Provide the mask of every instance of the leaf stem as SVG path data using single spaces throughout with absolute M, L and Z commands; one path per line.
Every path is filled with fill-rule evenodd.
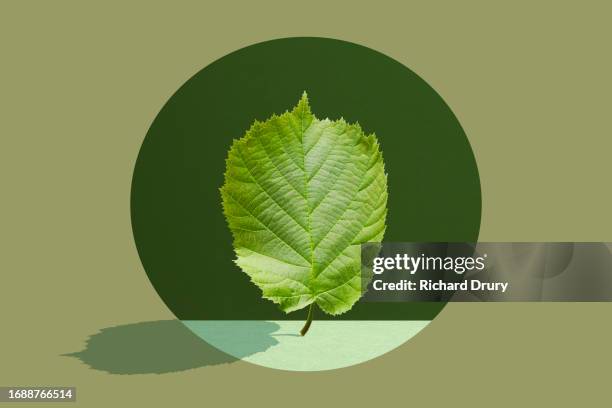
M 314 303 L 311 303 L 309 309 L 307 319 L 304 326 L 303 327 L 300 332 L 301 336 L 305 336 L 308 331 L 310 327 L 312 322 L 313 314 Z

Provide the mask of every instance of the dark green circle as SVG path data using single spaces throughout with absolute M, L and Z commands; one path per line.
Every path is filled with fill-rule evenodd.
M 132 181 L 131 202 L 132 225 L 137 249 L 148 277 L 163 300 L 177 317 L 184 320 L 214 319 L 218 320 L 303 319 L 302 311 L 286 315 L 272 303 L 261 298 L 261 293 L 235 264 L 231 236 L 222 213 L 219 189 L 223 182 L 226 155 L 233 139 L 241 137 L 255 119 L 264 120 L 274 113 L 281 113 L 295 105 L 303 91 L 307 91 L 314 114 L 320 118 L 344 118 L 350 122 L 359 122 L 367 133 L 375 132 L 380 141 L 388 174 L 389 193 L 386 241 L 419 241 L 424 242 L 463 241 L 476 242 L 479 232 L 481 212 L 480 182 L 476 162 L 468 140 L 457 119 L 439 95 L 421 78 L 397 61 L 366 47 L 334 39 L 300 37 L 274 40 L 246 47 L 217 60 L 194 75 L 170 98 L 156 117 L 145 138 L 137 159 Z M 360 320 L 395 320 L 432 319 L 444 305 L 437 303 L 358 303 L 350 311 L 337 318 Z M 316 319 L 329 318 L 321 312 Z

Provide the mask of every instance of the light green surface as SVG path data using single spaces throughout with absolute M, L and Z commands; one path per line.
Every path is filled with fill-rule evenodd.
M 187 327 L 212 346 L 237 358 L 262 366 L 279 369 L 297 371 L 312 371 L 327 370 L 350 366 L 364 362 L 384 354 L 396 348 L 415 335 L 428 325 L 430 321 L 315 321 L 307 335 L 303 337 L 298 334 L 304 323 L 300 321 L 184 321 Z

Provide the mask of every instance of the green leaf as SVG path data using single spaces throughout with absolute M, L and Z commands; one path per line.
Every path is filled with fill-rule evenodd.
M 284 312 L 291 312 L 315 303 L 324 311 L 333 315 L 348 311 L 362 295 L 360 243 L 382 241 L 386 225 L 387 181 L 381 152 L 375 134 L 365 135 L 359 124 L 348 124 L 342 119 L 335 121 L 317 119 L 312 113 L 305 92 L 297 106 L 291 111 L 262 122 L 256 121 L 243 137 L 232 144 L 226 163 L 225 183 L 221 190 L 224 212 L 234 239 L 237 264 L 262 291 L 263 297 L 277 303 Z

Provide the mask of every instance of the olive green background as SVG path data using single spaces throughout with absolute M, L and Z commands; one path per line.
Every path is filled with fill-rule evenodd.
M 482 241 L 612 241 L 611 128 L 609 117 L 612 59 L 607 51 L 612 30 L 608 23 L 611 8 L 592 1 L 569 7 L 550 2 L 498 5 L 481 2 L 406 4 L 378 1 L 366 7 L 347 2 L 271 3 L 266 6 L 228 2 L 215 6 L 188 3 L 160 6 L 118 3 L 53 2 L 3 2 L 0 6 L 0 175 L 2 182 L 0 233 L 1 313 L 0 385 L 76 385 L 79 406 L 139 405 L 160 406 L 213 402 L 308 406 L 318 403 L 360 406 L 394 402 L 438 406 L 443 403 L 459 406 L 554 406 L 599 405 L 608 400 L 612 304 L 450 304 L 428 328 L 398 350 L 358 366 L 322 373 L 288 373 L 237 362 L 160 375 L 114 375 L 86 368 L 80 361 L 60 355 L 82 349 L 87 336 L 107 326 L 173 318 L 149 283 L 139 261 L 132 238 L 129 209 L 131 173 L 144 134 L 162 104 L 188 78 L 211 61 L 239 47 L 273 38 L 301 35 L 337 37 L 372 47 L 411 67 L 444 97 L 468 134 L 479 165 L 483 196 Z
M 159 295 L 176 317 L 183 320 L 306 320 L 307 309 L 286 314 L 273 302 L 261 299 L 261 291 L 236 264 L 231 235 L 223 213 L 219 189 L 223 183 L 228 151 L 233 140 L 243 136 L 255 119 L 263 121 L 296 105 L 303 91 L 307 89 L 313 113 L 319 118 L 344 119 L 350 123 L 359 122 L 367 134 L 375 132 L 383 152 L 389 189 L 386 241 L 477 241 L 481 217 L 481 196 L 479 176 L 473 152 L 459 122 L 439 95 L 416 74 L 392 59 L 366 47 L 334 39 L 295 37 L 262 42 L 228 54 L 198 72 L 177 90 L 159 112 L 148 131 L 136 160 L 131 192 L 132 225 L 137 249 L 144 268 Z M 327 315 L 315 307 L 315 319 L 372 320 L 432 320 L 445 305 L 436 302 L 388 303 L 359 302 L 341 316 Z

